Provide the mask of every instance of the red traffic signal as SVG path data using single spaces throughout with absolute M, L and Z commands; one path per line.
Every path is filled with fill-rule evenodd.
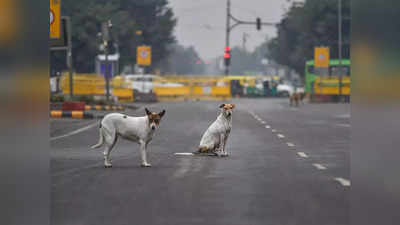
M 224 58 L 230 58 L 230 47 L 228 46 L 226 47 L 225 48 Z
M 225 48 L 224 58 L 225 66 L 229 66 L 230 64 L 230 57 L 231 59 L 230 52 L 230 48 L 231 47 L 227 46 Z

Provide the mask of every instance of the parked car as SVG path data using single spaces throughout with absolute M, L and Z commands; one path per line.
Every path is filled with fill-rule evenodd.
M 146 74 L 144 75 L 126 75 L 124 76 L 126 81 L 130 83 L 131 83 L 131 88 L 135 91 L 142 93 L 148 93 L 152 92 L 154 87 L 156 86 L 167 87 L 179 87 L 183 86 L 182 84 L 169 82 L 165 79 L 163 77 L 156 75 Z
M 277 95 L 281 97 L 287 97 L 291 95 L 294 91 L 294 87 L 292 85 L 288 84 L 284 84 L 286 83 L 282 84 L 278 84 L 277 89 Z

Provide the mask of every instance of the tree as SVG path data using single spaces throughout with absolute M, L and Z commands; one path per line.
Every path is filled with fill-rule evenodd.
M 186 48 L 181 45 L 175 44 L 170 46 L 170 55 L 162 62 L 161 67 L 163 73 L 170 74 L 186 75 L 191 74 L 203 74 L 205 69 L 204 62 L 200 58 L 193 46 L 188 47 Z
M 330 48 L 330 52 L 331 58 L 338 58 L 338 1 L 328 0 L 306 0 L 303 6 L 292 6 L 285 16 L 277 26 L 278 32 L 277 37 L 268 42 L 269 51 L 268 56 L 279 64 L 288 66 L 293 69 L 302 76 L 304 76 L 304 67 L 306 60 L 313 59 L 314 47 L 321 46 L 326 46 Z M 342 8 L 343 20 L 342 30 L 343 38 L 343 58 L 350 58 L 350 0 L 343 0 L 343 10 Z
M 156 67 L 160 62 L 168 53 L 167 46 L 175 42 L 175 38 L 173 35 L 173 30 L 176 24 L 176 20 L 167 0 L 82 0 L 78 1 L 64 0 L 62 6 L 62 14 L 71 17 L 72 27 L 73 63 L 75 70 L 79 72 L 94 72 L 94 61 L 95 57 L 99 52 L 100 39 L 97 34 L 101 31 L 101 24 L 107 20 L 111 20 L 113 25 L 112 31 L 112 35 L 119 47 L 121 68 L 125 65 L 133 65 L 136 61 L 136 47 L 142 44 L 146 44 L 152 46 L 152 68 Z M 63 68 L 65 60 L 63 53 L 57 52 L 51 54 L 53 68 Z M 141 36 L 135 33 L 139 30 L 143 32 Z

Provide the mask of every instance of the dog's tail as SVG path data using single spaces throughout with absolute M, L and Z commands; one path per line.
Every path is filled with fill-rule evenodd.
M 103 145 L 104 141 L 103 129 L 102 128 L 100 124 L 99 133 L 99 139 L 98 143 L 90 147 L 93 149 L 101 147 Z

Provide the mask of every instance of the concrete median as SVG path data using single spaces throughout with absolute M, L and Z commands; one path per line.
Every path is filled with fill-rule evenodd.
M 51 111 L 50 112 L 50 117 L 53 118 L 67 118 L 84 119 L 93 119 L 94 117 L 95 116 L 91 113 L 84 111 L 67 111 L 57 110 L 53 110 Z

